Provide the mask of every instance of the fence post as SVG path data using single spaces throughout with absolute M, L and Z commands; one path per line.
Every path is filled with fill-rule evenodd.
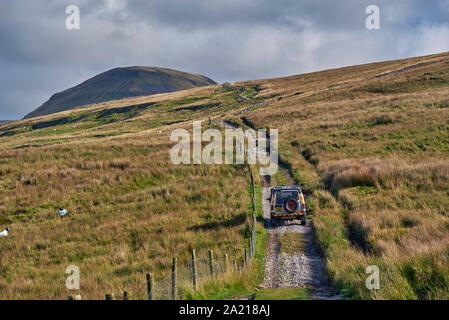
M 129 292 L 125 291 L 123 293 L 123 300 L 128 300 L 128 293 Z
M 244 268 L 246 266 L 247 262 L 247 249 L 245 246 L 244 264 Z
M 252 257 L 252 235 L 251 238 L 249 240 L 249 246 L 248 248 L 249 252 L 248 254 L 249 256 L 250 261 Z
M 250 251 L 250 257 L 252 260 L 254 253 L 254 248 L 253 250 L 254 246 L 253 241 L 253 236 L 251 235 L 249 246 L 250 245 L 249 249 Z
M 175 300 L 177 299 L 177 257 L 173 258 L 172 273 L 172 299 Z
M 253 213 L 253 233 L 252 237 L 253 237 L 252 241 L 253 249 L 252 247 L 253 251 L 253 255 L 254 254 L 256 246 L 256 241 L 257 225 L 256 215 L 257 214 Z
M 228 273 L 229 271 L 229 259 L 228 254 L 225 254 L 225 272 Z
M 196 258 L 195 249 L 192 249 L 192 277 L 194 289 L 196 292 L 197 288 L 197 278 L 196 262 Z
M 112 294 L 106 294 L 105 296 L 105 300 L 112 300 Z
M 209 250 L 209 258 L 210 274 L 212 278 L 214 274 L 213 269 L 213 250 Z
M 154 283 L 154 279 L 153 274 L 146 274 L 147 288 L 147 295 L 146 300 L 153 300 L 153 293 L 152 291 Z
M 250 172 L 252 191 L 252 205 L 253 219 L 253 223 L 251 237 L 249 244 L 249 260 L 253 257 L 255 249 L 255 245 L 256 225 L 256 202 L 255 185 L 253 173 L 250 164 L 248 164 L 249 172 Z M 245 266 L 247 261 L 246 253 L 245 254 Z
M 256 238 L 255 235 L 252 239 L 252 254 L 253 258 L 255 254 L 255 248 L 256 248 L 255 246 Z
M 248 166 L 250 174 L 252 190 L 252 205 L 253 213 L 255 210 L 255 188 L 254 179 L 251 167 L 249 163 Z

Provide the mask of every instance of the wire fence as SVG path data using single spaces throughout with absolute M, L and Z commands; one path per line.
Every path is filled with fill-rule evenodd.
M 196 290 L 207 282 L 224 274 L 236 271 L 238 268 L 235 264 L 225 257 L 218 259 L 212 256 L 212 259 L 196 259 L 179 267 L 168 276 L 160 281 L 154 283 L 146 297 L 147 300 L 173 300 L 185 298 L 185 294 Z
M 231 260 L 227 254 L 223 256 L 214 256 L 214 252 L 210 250 L 207 258 L 197 258 L 195 250 L 192 250 L 192 258 L 190 262 L 178 266 L 176 257 L 173 259 L 172 272 L 167 276 L 155 283 L 153 274 L 147 274 L 146 282 L 141 288 L 130 295 L 125 291 L 121 297 L 115 297 L 111 294 L 106 295 L 106 300 L 119 299 L 129 300 L 134 299 L 139 300 L 143 299 L 150 300 L 173 300 L 186 298 L 187 292 L 193 292 L 205 284 L 226 274 L 244 271 L 250 260 L 254 257 L 256 246 L 256 229 L 257 225 L 255 208 L 256 200 L 254 178 L 251 167 L 248 165 L 251 180 L 252 192 L 252 218 L 250 222 L 251 226 L 251 234 L 248 245 L 245 248 L 244 255 L 236 260 Z

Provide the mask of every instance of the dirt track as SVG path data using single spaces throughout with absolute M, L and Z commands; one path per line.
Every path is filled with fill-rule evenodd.
M 264 214 L 265 226 L 268 230 L 265 271 L 264 281 L 260 288 L 278 288 L 287 287 L 310 288 L 312 289 L 311 299 L 339 300 L 343 298 L 335 293 L 335 289 L 331 286 L 325 271 L 325 266 L 321 252 L 315 241 L 314 231 L 308 219 L 306 226 L 302 226 L 299 220 L 289 222 L 285 220 L 272 227 L 270 220 L 270 207 L 269 198 L 271 189 L 269 176 L 265 176 L 262 187 L 262 206 Z M 281 238 L 286 235 L 292 236 L 293 233 L 293 241 L 300 244 L 296 251 L 288 250 L 285 253 L 281 245 Z M 293 186 L 297 184 L 287 167 L 283 164 L 279 162 L 279 168 L 284 174 L 289 184 Z M 223 121 L 220 126 L 227 128 L 233 128 L 237 127 L 236 125 Z M 270 144 L 268 139 L 267 144 L 267 149 Z M 292 247 L 297 248 L 294 244 Z
M 270 205 L 268 199 L 270 195 L 271 187 L 264 187 L 262 190 L 262 204 L 264 213 L 265 225 L 268 230 L 268 235 L 265 270 L 265 277 L 262 287 L 267 288 L 298 287 L 309 288 L 313 289 L 311 299 L 341 299 L 341 297 L 336 295 L 335 290 L 330 286 L 329 281 L 325 272 L 325 267 L 321 253 L 316 243 L 313 229 L 309 220 L 306 226 L 302 226 L 299 220 L 291 221 L 284 221 L 272 226 L 270 222 Z M 286 235 L 292 236 L 295 241 L 302 242 L 294 252 L 283 250 L 281 243 L 281 238 Z

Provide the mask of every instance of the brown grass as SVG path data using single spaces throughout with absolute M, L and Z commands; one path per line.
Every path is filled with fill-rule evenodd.
M 246 166 L 173 165 L 170 160 L 170 149 L 174 143 L 169 140 L 171 129 L 178 127 L 190 128 L 192 120 L 212 118 L 242 106 L 235 101 L 236 92 L 219 90 L 219 85 L 176 93 L 116 101 L 42 117 L 12 123 L 2 128 L 3 132 L 15 131 L 14 135 L 0 137 L 0 225 L 11 227 L 10 235 L 0 241 L 0 299 L 65 299 L 73 293 L 65 289 L 66 267 L 73 264 L 80 268 L 82 299 L 103 299 L 106 292 L 110 292 L 120 295 L 123 289 L 144 298 L 146 272 L 153 272 L 158 280 L 168 274 L 174 256 L 178 257 L 179 265 L 190 260 L 191 249 L 196 248 L 198 257 L 207 257 L 207 250 L 213 249 L 217 258 L 229 253 L 230 259 L 241 259 L 249 237 L 249 176 Z M 117 119 L 109 123 L 95 118 L 100 110 L 156 101 L 153 106 L 130 118 Z M 35 130 L 33 124 L 67 116 L 73 118 L 82 117 L 79 121 Z M 193 111 L 172 111 L 181 107 L 203 105 L 217 100 L 223 104 L 220 108 Z M 57 215 L 59 207 L 67 208 L 68 215 L 62 219 Z
M 190 126 L 192 121 L 227 118 L 242 123 L 235 113 L 261 101 L 269 103 L 244 114 L 247 121 L 260 128 L 279 128 L 280 153 L 307 194 L 307 201 L 319 243 L 325 252 L 328 274 L 342 293 L 353 298 L 380 299 L 428 299 L 449 298 L 448 198 L 449 148 L 449 54 L 445 54 L 350 67 L 284 78 L 242 82 L 229 88 L 214 86 L 149 97 L 141 97 L 91 106 L 54 115 L 7 124 L 0 128 L 0 224 L 12 226 L 11 236 L 0 241 L 0 298 L 66 298 L 64 271 L 67 264 L 79 264 L 82 272 L 82 295 L 87 298 L 102 298 L 105 292 L 135 291 L 142 284 L 146 271 L 162 274 L 167 271 L 174 255 L 185 261 L 192 247 L 201 252 L 212 247 L 220 254 L 227 252 L 236 258 L 246 242 L 247 225 L 245 221 L 249 202 L 246 171 L 239 166 L 172 166 L 168 160 L 168 137 L 171 129 Z M 365 288 L 365 267 L 376 264 L 381 272 L 381 290 L 371 292 Z M 156 104 L 137 113 L 126 113 L 102 118 L 97 116 L 101 110 L 150 103 Z M 63 117 L 79 120 L 43 129 L 32 129 L 34 124 Z M 259 88 L 247 102 L 237 97 L 243 87 Z M 69 216 L 63 219 L 57 218 L 55 209 L 60 206 L 69 208 Z M 377 78 L 376 76 L 410 66 L 417 66 L 409 70 Z M 282 172 L 273 177 L 273 183 L 285 183 Z
M 449 268 L 447 263 L 449 215 L 449 138 L 449 118 L 448 53 L 438 55 L 344 68 L 285 78 L 248 82 L 244 84 L 259 84 L 263 90 L 256 96 L 268 98 L 273 103 L 244 116 L 257 127 L 279 128 L 280 135 L 280 155 L 291 165 L 293 173 L 305 190 L 312 194 L 307 197 L 309 213 L 313 213 L 313 220 L 319 242 L 326 254 L 328 271 L 336 286 L 340 287 L 345 295 L 358 298 L 391 299 L 425 299 L 448 298 Z M 370 291 L 365 288 L 365 267 L 372 264 L 379 265 L 382 279 L 380 291 Z M 374 76 L 415 65 L 419 66 L 406 71 L 377 78 Z

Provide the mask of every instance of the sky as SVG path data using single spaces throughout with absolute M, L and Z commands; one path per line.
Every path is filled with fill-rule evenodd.
M 0 120 L 18 120 L 39 106 L 55 93 L 74 86 L 95 75 L 116 67 L 141 65 L 165 67 L 205 75 L 220 83 L 254 79 L 278 77 L 352 65 L 431 54 L 449 51 L 449 0 L 228 0 L 17 0 L 11 1 L 1 0 L 0 6 Z M 80 9 L 80 29 L 66 28 L 66 7 L 75 4 Z M 379 8 L 380 30 L 369 30 L 366 26 L 366 8 L 372 4 Z

